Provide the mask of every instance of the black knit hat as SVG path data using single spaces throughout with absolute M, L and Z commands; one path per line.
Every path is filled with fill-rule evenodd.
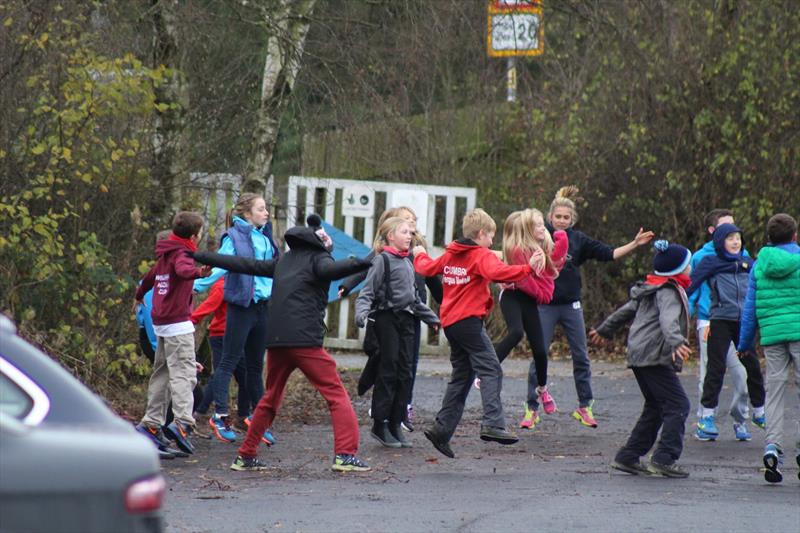
M 671 276 L 679 274 L 686 268 L 690 261 L 692 256 L 691 252 L 686 248 L 677 244 L 671 244 L 665 240 L 658 240 L 653 244 L 656 251 L 653 260 L 653 267 L 655 274 L 663 276 Z

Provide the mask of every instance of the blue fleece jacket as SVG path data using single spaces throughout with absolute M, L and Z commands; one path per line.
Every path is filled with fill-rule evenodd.
M 757 284 L 755 276 L 755 261 L 750 273 L 749 283 L 742 312 L 739 341 L 737 345 L 739 351 L 748 351 L 753 349 L 755 334 L 756 329 L 758 325 L 756 315 L 756 294 Z M 776 247 L 793 254 L 800 254 L 800 246 L 795 242 L 778 245 Z
M 693 293 L 689 299 L 689 306 L 690 316 L 696 314 L 697 320 L 709 320 L 710 316 L 711 294 L 709 285 L 706 281 Z M 700 263 L 705 257 L 716 254 L 713 239 L 710 240 L 694 253 L 691 260 L 692 271 L 696 272 Z M 746 249 L 741 253 L 745 257 L 751 257 Z
M 751 267 L 750 259 L 741 254 L 731 254 L 725 251 L 724 246 L 725 240 L 730 233 L 741 232 L 734 224 L 722 224 L 714 232 L 713 239 L 715 255 L 710 255 L 701 260 L 697 268 L 691 275 L 692 283 L 686 292 L 689 297 L 701 288 L 702 283 L 709 282 L 711 298 L 711 305 L 709 309 L 709 319 L 715 319 L 739 321 L 744 303 Z

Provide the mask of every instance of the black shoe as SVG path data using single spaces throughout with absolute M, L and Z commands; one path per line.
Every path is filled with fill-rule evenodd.
M 400 424 L 389 426 L 389 431 L 392 436 L 399 442 L 403 448 L 412 448 L 413 444 L 406 439 L 401 428 Z
M 165 435 L 176 443 L 179 449 L 188 454 L 194 454 L 194 447 L 189 437 L 192 431 L 192 428 L 186 425 L 176 421 L 174 421 L 163 428 Z
M 614 460 L 610 465 L 611 468 L 619 471 L 634 475 L 652 475 L 652 474 L 645 465 L 638 461 L 634 463 L 626 463 Z
M 269 467 L 256 457 L 251 458 L 238 455 L 230 467 L 231 470 L 240 471 L 260 471 L 265 470 Z
M 159 452 L 159 457 L 162 459 L 173 459 L 176 457 L 188 457 L 189 454 L 177 449 L 171 447 L 169 442 L 161 428 L 157 429 L 152 428 L 143 424 L 136 425 L 136 430 L 150 439 L 156 446 Z
M 435 429 L 431 428 L 425 430 L 424 433 L 425 437 L 429 440 L 438 451 L 447 457 L 451 458 L 455 458 L 455 455 L 450 446 L 448 441 L 443 438 Z
M 682 469 L 675 463 L 668 465 L 662 464 L 651 460 L 648 470 L 653 474 L 673 478 L 688 478 L 690 473 Z
M 482 426 L 481 429 L 480 436 L 481 440 L 496 442 L 505 445 L 509 445 L 517 443 L 519 439 L 516 434 L 508 431 L 504 428 L 498 428 L 494 427 Z
M 388 428 L 388 422 L 383 422 L 375 421 L 371 431 L 371 436 L 374 438 L 384 446 L 391 448 L 398 448 L 402 447 L 401 442 L 396 439 L 391 433 Z

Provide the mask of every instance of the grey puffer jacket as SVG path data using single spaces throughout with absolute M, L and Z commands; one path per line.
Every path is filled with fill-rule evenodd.
M 671 279 L 658 285 L 639 281 L 630 291 L 630 300 L 607 318 L 596 330 L 603 337 L 610 338 L 623 326 L 633 319 L 628 338 L 627 362 L 629 367 L 664 366 L 672 366 L 672 353 L 680 346 L 688 343 L 689 321 L 688 301 L 684 289 Z
M 364 327 L 368 315 L 374 310 L 384 310 L 388 309 L 400 311 L 405 310 L 430 325 L 439 324 L 439 319 L 433 311 L 420 300 L 416 285 L 416 277 L 413 265 L 408 257 L 401 257 L 385 251 L 374 257 L 364 285 L 360 292 L 355 304 L 355 316 L 356 324 L 360 327 Z M 389 291 L 384 286 L 385 279 L 384 256 L 388 257 L 389 271 Z

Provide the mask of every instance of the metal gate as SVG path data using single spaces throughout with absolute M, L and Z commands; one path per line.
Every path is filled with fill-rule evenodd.
M 475 188 L 421 185 L 413 183 L 366 181 L 311 177 L 291 176 L 288 184 L 286 229 L 303 223 L 310 213 L 317 213 L 322 219 L 368 245 L 372 245 L 377 220 L 385 208 L 408 204 L 416 211 L 418 218 L 418 230 L 426 236 L 431 254 L 435 257 L 443 253 L 444 246 L 460 234 L 461 218 L 465 212 L 475 207 L 476 192 Z M 365 330 L 355 328 L 350 312 L 355 296 L 329 304 L 326 316 L 329 331 L 324 344 L 332 348 L 360 350 Z M 442 353 L 446 348 L 446 342 L 443 334 L 433 335 L 423 322 L 421 353 Z M 353 199 L 354 190 L 358 198 Z

